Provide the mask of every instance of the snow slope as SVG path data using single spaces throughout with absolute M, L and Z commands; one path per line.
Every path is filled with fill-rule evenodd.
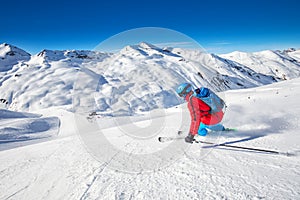
M 28 113 L 24 113 L 16 112 L 5 110 L 0 109 L 0 150 L 4 150 L 18 147 L 43 141 L 48 140 L 57 135 L 60 125 L 60 121 L 58 117 L 41 117 L 41 115 L 34 114 Z
M 204 140 L 242 146 L 261 148 L 293 153 L 296 155 L 289 157 L 285 156 L 197 144 L 189 145 L 180 140 L 163 144 L 157 141 L 158 136 L 176 136 L 176 131 L 180 128 L 186 133 L 188 121 L 183 120 L 185 107 L 173 107 L 154 114 L 152 119 L 145 119 L 145 116 L 134 116 L 132 122 L 118 118 L 98 118 L 96 114 L 94 120 L 89 120 L 82 118 L 76 128 L 80 131 L 82 127 L 88 132 L 94 125 L 103 127 L 98 132 L 103 134 L 111 146 L 114 146 L 117 153 L 112 155 L 104 146 L 98 146 L 99 152 L 108 157 L 103 160 L 97 158 L 97 152 L 93 152 L 84 140 L 82 133 L 78 134 L 66 130 L 74 128 L 74 118 L 72 113 L 56 108 L 47 109 L 42 111 L 44 115 L 54 113 L 62 119 L 62 128 L 57 139 L 0 152 L 0 199 L 298 199 L 300 195 L 300 158 L 298 154 L 300 150 L 299 119 L 300 78 L 296 79 L 256 88 L 230 91 L 224 92 L 228 105 L 224 124 L 228 127 L 235 127 L 240 131 L 228 133 L 208 135 Z M 144 160 L 141 166 L 152 166 L 154 170 L 139 168 L 134 164 L 134 158 L 141 155 L 151 159 Z M 136 135 L 128 135 L 126 130 L 130 124 L 136 124 Z M 179 148 L 184 147 L 181 153 L 166 151 L 175 144 Z M 165 121 L 162 129 L 158 130 L 151 122 L 155 121 Z M 165 163 L 157 169 L 152 163 L 160 160 Z M 151 130 L 156 135 L 144 135 L 144 128 Z M 137 137 L 140 133 L 144 137 Z M 122 157 L 117 155 L 127 155 Z
M 34 111 L 38 109 L 48 108 L 53 106 L 72 105 L 72 93 L 74 85 L 76 81 L 77 73 L 81 67 L 90 62 L 100 62 L 110 54 L 87 51 L 60 51 L 42 50 L 39 54 L 32 56 L 30 60 L 25 62 L 21 62 L 15 66 L 12 70 L 1 74 L 0 79 L 0 99 L 3 99 L 8 104 L 3 107 L 18 111 Z M 102 77 L 99 74 L 95 74 L 95 78 Z
M 299 59 L 300 57 L 300 50 L 290 51 L 275 51 L 267 50 L 265 51 L 250 53 L 240 52 L 236 51 L 228 54 L 219 55 L 222 57 L 231 60 L 249 67 L 257 72 L 262 73 L 268 75 L 273 75 L 273 76 L 284 80 L 299 77 L 300 73 L 300 67 L 299 69 L 300 63 Z
M 300 57 L 300 50 L 293 50 L 286 53 L 292 58 L 299 61 Z

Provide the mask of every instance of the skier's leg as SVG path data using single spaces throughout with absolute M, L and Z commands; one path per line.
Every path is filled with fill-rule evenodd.
M 206 136 L 208 131 L 207 130 L 207 125 L 206 125 L 201 122 L 198 130 L 198 135 L 202 136 Z
M 206 128 L 213 131 L 221 131 L 225 130 L 225 128 L 222 124 L 218 123 L 219 124 L 211 125 L 206 125 Z

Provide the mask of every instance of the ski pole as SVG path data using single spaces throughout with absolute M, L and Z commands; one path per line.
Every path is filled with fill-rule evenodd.
M 209 144 L 217 146 L 229 147 L 232 148 L 243 149 L 247 150 L 263 152 L 275 154 L 282 155 L 290 156 L 293 155 L 287 152 L 282 152 L 271 150 L 255 148 L 246 147 L 242 146 L 229 145 L 224 143 L 220 144 L 210 142 L 202 141 L 198 141 L 194 140 L 194 142 L 198 143 Z

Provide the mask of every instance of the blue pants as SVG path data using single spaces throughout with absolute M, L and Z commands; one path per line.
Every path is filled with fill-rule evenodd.
M 210 125 L 206 125 L 201 122 L 198 130 L 198 135 L 205 136 L 206 136 L 208 131 L 207 129 L 211 130 L 212 131 L 221 131 L 225 130 L 225 129 L 223 125 L 219 123 L 220 124 Z

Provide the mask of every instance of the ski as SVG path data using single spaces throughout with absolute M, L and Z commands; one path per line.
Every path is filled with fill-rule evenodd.
M 164 137 L 162 136 L 158 137 L 158 141 L 163 143 L 164 142 L 172 141 L 173 140 L 184 139 L 184 137 L 177 137 L 180 136 L 181 136 L 183 132 L 180 130 L 177 132 L 177 135 L 179 136 L 170 137 L 166 137 L 168 136 Z M 224 131 L 225 132 L 233 132 L 238 130 L 235 128 L 226 128 Z M 223 132 L 223 131 L 219 131 L 222 132 Z M 217 132 L 219 132 L 218 130 Z
M 207 144 L 212 145 L 215 147 L 224 147 L 236 149 L 241 149 L 254 152 L 260 152 L 272 154 L 277 155 L 291 156 L 295 156 L 296 154 L 297 153 L 289 152 L 285 152 L 277 151 L 266 149 L 255 148 L 242 146 L 237 146 L 224 143 L 216 143 L 205 141 L 199 141 L 194 139 L 193 143 Z M 178 136 L 176 137 L 162 137 L 164 136 L 158 137 L 158 141 L 163 143 L 166 142 L 171 141 L 184 139 L 185 137 L 180 136 L 182 133 L 182 131 L 178 131 Z M 223 131 L 237 131 L 237 129 L 227 129 Z
M 179 139 L 184 139 L 184 137 L 164 137 L 160 136 L 162 137 L 158 137 L 158 141 L 164 143 L 162 142 L 166 142 Z M 178 136 L 182 135 L 182 131 L 179 130 L 177 133 Z
M 176 140 L 184 139 L 184 137 L 158 137 L 158 141 L 163 143 L 166 142 Z
M 294 156 L 297 154 L 290 152 L 283 152 L 277 151 L 266 149 L 255 148 L 242 146 L 237 146 L 224 143 L 215 143 L 211 142 L 201 141 L 194 140 L 194 144 L 195 143 L 209 144 L 212 145 L 216 147 L 218 146 L 223 147 L 233 148 L 237 149 L 241 149 L 255 152 L 260 152 L 274 154 L 288 156 Z
M 230 132 L 232 131 L 235 132 L 239 130 L 236 128 L 225 128 L 225 130 L 223 131 Z

